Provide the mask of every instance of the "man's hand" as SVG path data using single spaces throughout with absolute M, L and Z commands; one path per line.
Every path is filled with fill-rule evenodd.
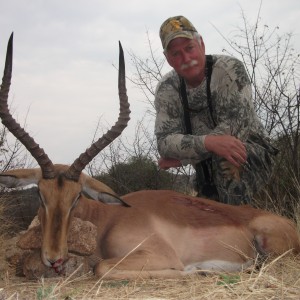
M 245 163 L 247 159 L 247 155 L 246 148 L 242 141 L 233 136 L 229 135 L 207 135 L 205 139 L 205 146 L 208 151 L 212 152 L 217 155 L 224 158 L 229 162 L 233 164 L 234 166 L 239 167 Z
M 166 170 L 172 167 L 181 167 L 182 165 L 180 161 L 176 159 L 168 158 L 160 158 L 158 162 L 159 167 L 162 169 Z

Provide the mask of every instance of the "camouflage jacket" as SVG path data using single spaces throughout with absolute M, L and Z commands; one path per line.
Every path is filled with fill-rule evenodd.
M 210 87 L 211 91 L 211 98 L 213 117 L 213 121 L 208 106 L 206 88 L 206 79 L 196 88 L 187 88 L 187 92 L 189 108 L 196 111 L 190 112 L 190 116 L 193 135 L 189 135 L 185 134 L 185 125 L 183 107 L 179 90 L 180 86 L 180 82 L 178 74 L 173 70 L 167 73 L 160 81 L 156 89 L 155 100 L 156 115 L 155 132 L 157 139 L 159 152 L 162 157 L 179 159 L 184 165 L 190 163 L 196 163 L 211 156 L 211 154 L 205 149 L 204 140 L 206 135 L 210 135 L 229 134 L 237 137 L 243 141 L 247 141 L 250 135 L 260 137 L 267 141 L 267 135 L 255 112 L 252 97 L 251 85 L 245 69 L 243 63 L 235 58 L 222 55 L 213 55 L 213 68 Z M 216 124 L 214 127 L 214 120 Z

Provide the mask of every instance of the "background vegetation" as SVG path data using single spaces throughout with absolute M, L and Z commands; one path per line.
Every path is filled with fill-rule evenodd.
M 255 196 L 255 205 L 285 215 L 296 220 L 300 229 L 300 189 L 299 106 L 300 102 L 299 79 L 299 52 L 292 47 L 293 35 L 289 33 L 282 33 L 279 28 L 271 28 L 263 24 L 258 14 L 256 22 L 252 25 L 243 15 L 243 26 L 237 29 L 228 37 L 222 36 L 225 42 L 224 53 L 238 57 L 244 62 L 253 86 L 253 96 L 257 112 L 280 152 L 276 158 L 276 168 L 270 183 L 260 194 Z M 254 267 L 233 276 L 225 274 L 214 274 L 174 280 L 120 281 L 99 281 L 90 274 L 77 278 L 71 276 L 67 278 L 46 279 L 42 278 L 34 283 L 15 278 L 7 271 L 1 273 L 0 299 L 155 299 L 299 299 L 299 259 L 283 256 L 263 265 L 259 270 Z M 134 53 L 130 53 L 131 61 L 135 71 L 129 79 L 141 90 L 145 104 L 145 115 L 136 126 L 135 136 L 130 139 L 124 135 L 100 153 L 87 169 L 88 173 L 96 178 L 105 182 L 120 194 L 143 189 L 173 189 L 193 194 L 191 187 L 193 171 L 190 167 L 174 169 L 167 171 L 159 170 L 157 166 L 158 154 L 153 130 L 154 126 L 154 110 L 153 103 L 155 87 L 165 71 L 165 59 L 152 48 L 151 40 L 148 39 L 149 57 L 140 57 Z M 5 189 L 0 196 L 0 245 L 7 245 L 6 236 L 13 228 L 19 230 L 26 227 L 36 212 L 38 204 L 36 188 L 20 192 L 7 193 Z M 18 141 L 10 141 L 6 130 L 3 126 L 0 130 L 0 172 L 14 168 L 28 167 L 32 165 L 32 161 Z M 0 247 L 0 258 L 5 258 L 6 247 Z M 94 131 L 96 137 L 101 126 Z
M 257 18 L 253 24 L 242 14 L 243 19 L 242 26 L 235 29 L 227 38 L 218 30 L 226 45 L 223 50 L 224 54 L 236 56 L 244 62 L 253 87 L 253 97 L 256 110 L 266 129 L 272 138 L 275 145 L 280 151 L 276 158 L 276 168 L 270 183 L 260 194 L 255 196 L 255 205 L 294 218 L 297 222 L 299 218 L 300 176 L 300 110 L 300 90 L 299 86 L 300 78 L 299 70 L 300 56 L 299 51 L 293 48 L 293 35 L 289 33 L 282 33 L 278 27 L 272 28 L 262 23 L 259 11 Z M 130 138 L 123 136 L 101 152 L 87 168 L 89 174 L 106 183 L 121 195 L 130 192 L 143 189 L 173 189 L 188 193 L 192 193 L 193 168 L 189 167 L 174 169 L 167 171 L 159 170 L 157 165 L 158 155 L 155 137 L 153 133 L 155 113 L 153 102 L 156 85 L 165 72 L 167 65 L 160 51 L 153 49 L 151 41 L 148 36 L 149 57 L 140 57 L 134 52 L 129 53 L 132 66 L 134 71 L 128 79 L 141 91 L 145 105 L 145 114 L 136 126 L 135 136 Z M 3 126 L 0 130 L 0 171 L 4 171 L 10 168 L 23 167 L 31 165 L 26 152 L 18 141 L 9 142 L 6 130 Z M 95 129 L 95 139 L 101 125 Z

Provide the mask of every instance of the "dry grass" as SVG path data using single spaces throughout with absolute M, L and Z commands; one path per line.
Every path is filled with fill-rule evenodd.
M 9 232 L 13 231 L 14 227 L 15 227 L 13 223 L 4 215 L 6 215 L 5 212 L 7 209 L 9 205 L 9 198 L 4 195 L 1 195 L 0 200 L 0 225 L 1 223 L 0 230 L 0 240 L 2 245 L 2 240 Z
M 138 279 L 134 281 L 116 281 L 98 280 L 91 273 L 76 279 L 76 274 L 67 278 L 42 279 L 35 281 L 29 281 L 21 277 L 17 277 L 13 275 L 13 270 L 1 271 L 0 280 L 0 300 L 9 299 L 17 300 L 26 299 L 36 299 L 40 300 L 49 299 L 63 299 L 67 300 L 76 299 L 153 299 L 151 300 L 173 299 L 253 299 L 257 300 L 262 299 L 288 299 L 300 300 L 300 257 L 292 257 L 288 253 L 278 258 L 265 263 L 259 270 L 253 267 L 244 272 L 233 274 L 222 273 L 222 274 L 195 275 L 175 280 L 158 279 L 146 280 Z M 300 230 L 300 213 L 298 201 L 295 201 L 295 215 Z M 0 241 L 1 245 L 5 245 L 5 237 L 0 234 Z M 4 247 L 0 247 L 0 258 L 4 257 Z M 0 227 L 2 233 L 7 231 L 7 228 L 3 227 L 3 221 Z M 274 201 L 274 207 L 278 206 L 278 202 Z M 0 207 L 0 219 L 1 215 L 1 205 Z
M 0 295 L 0 299 L 104 299 L 215 299 L 300 299 L 300 258 L 292 257 L 288 255 L 283 256 L 269 262 L 264 265 L 258 270 L 253 268 L 245 272 L 234 274 L 222 274 L 196 275 L 175 280 L 163 280 L 159 279 L 145 280 L 140 279 L 133 281 L 107 281 L 103 280 L 99 281 L 91 274 L 75 279 L 71 276 L 67 278 L 53 279 L 41 279 L 35 282 L 6 275 L 1 282 Z

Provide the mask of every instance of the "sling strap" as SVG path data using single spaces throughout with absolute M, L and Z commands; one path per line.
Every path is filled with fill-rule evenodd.
M 206 83 L 207 98 L 207 102 L 209 109 L 211 117 L 214 127 L 216 127 L 216 123 L 214 119 L 213 112 L 213 110 L 211 98 L 211 91 L 210 87 L 212 71 L 213 63 L 212 55 L 206 55 L 206 70 L 205 68 L 206 77 L 207 85 Z
M 212 168 L 212 162 L 211 158 L 199 162 L 196 166 L 196 172 L 197 180 L 199 177 L 199 172 L 202 171 L 198 168 L 202 168 L 205 179 L 205 185 L 202 193 L 207 196 L 212 196 L 212 193 L 216 191 L 212 189 L 213 183 L 213 179 L 211 174 L 208 170 Z M 191 124 L 190 113 L 186 89 L 186 85 L 184 79 L 180 76 L 180 91 L 181 99 L 183 107 L 185 124 L 186 134 L 192 134 L 192 128 Z M 217 126 L 213 116 L 213 110 L 211 98 L 211 93 L 210 86 L 212 71 L 213 64 L 213 60 L 211 55 L 206 55 L 206 66 L 205 68 L 206 82 L 207 102 L 210 114 L 214 127 Z
M 187 95 L 186 86 L 184 78 L 180 76 L 180 91 L 181 99 L 184 110 L 184 117 L 186 130 L 186 134 L 192 134 L 192 129 L 190 117 L 190 110 L 189 108 Z M 213 64 L 213 60 L 211 55 L 206 55 L 206 65 L 205 69 L 206 81 L 207 103 L 209 110 L 210 114 L 214 127 L 216 126 L 216 123 L 213 116 L 213 111 L 211 97 L 211 93 L 210 86 L 212 71 Z

